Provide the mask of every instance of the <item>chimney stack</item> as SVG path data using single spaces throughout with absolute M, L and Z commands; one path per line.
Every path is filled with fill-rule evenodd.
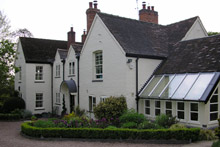
M 154 10 L 154 6 L 148 6 L 146 10 L 146 2 L 143 2 L 142 4 L 143 6 L 143 10 L 142 8 L 139 12 L 139 20 L 142 21 L 152 23 L 158 24 L 158 12 Z
M 87 35 L 85 29 L 84 29 L 82 37 L 82 43 L 84 43 L 86 39 Z
M 71 44 L 74 44 L 75 42 L 75 32 L 73 31 L 73 27 L 71 27 L 71 28 L 67 35 L 68 39 L 67 37 L 68 40 L 67 49 L 69 49 Z
M 101 11 L 97 8 L 98 3 L 96 2 L 98 1 L 94 1 L 94 9 L 93 6 L 92 8 L 93 2 L 89 2 L 89 7 L 86 12 L 87 16 L 87 35 L 89 31 L 93 21 L 96 14 L 97 13 Z

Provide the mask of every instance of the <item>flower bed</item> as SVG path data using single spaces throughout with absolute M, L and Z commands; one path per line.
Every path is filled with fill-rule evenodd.
M 73 138 L 94 139 L 126 139 L 147 140 L 153 140 L 157 139 L 164 140 L 174 139 L 179 140 L 193 141 L 197 141 L 199 138 L 200 129 L 196 128 L 174 129 L 145 129 L 141 130 L 135 129 L 111 128 L 104 128 L 106 129 L 98 128 L 46 128 L 42 128 L 33 126 L 31 122 L 26 122 L 21 125 L 21 130 L 23 134 L 33 137 L 37 137 L 37 138 L 41 137 L 48 138 Z

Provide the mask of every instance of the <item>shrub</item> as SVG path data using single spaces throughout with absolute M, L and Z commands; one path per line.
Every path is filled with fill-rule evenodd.
M 21 113 L 21 115 L 23 119 L 31 119 L 32 115 L 32 112 L 28 110 L 24 109 L 26 110 L 22 110 Z
M 216 137 L 214 131 L 210 130 L 205 130 L 201 129 L 200 131 L 199 138 L 201 140 L 213 140 L 218 138 Z
M 103 102 L 100 102 L 94 109 L 94 114 L 97 119 L 100 119 L 105 118 L 110 121 L 111 121 L 111 118 L 115 119 L 120 117 L 127 108 L 126 100 L 124 96 L 123 98 L 122 96 L 120 97 L 115 97 L 105 98 L 107 99 Z
M 217 141 L 212 144 L 212 147 L 220 147 L 220 140 Z
M 32 126 L 43 128 L 48 128 L 55 127 L 55 125 L 52 121 L 48 121 L 38 120 L 32 124 L 34 125 Z
M 174 124 L 170 126 L 170 129 L 181 129 L 188 128 L 184 125 L 179 123 L 175 124 Z
M 166 140 L 171 139 L 193 141 L 197 141 L 199 135 L 200 129 L 196 128 L 172 130 L 168 129 L 161 129 L 155 130 L 147 129 L 149 130 L 128 129 L 121 129 L 123 128 L 116 129 L 112 129 L 106 128 L 108 129 L 92 128 L 40 128 L 32 126 L 31 127 L 31 123 L 26 122 L 21 125 L 21 132 L 29 136 L 36 137 L 44 137 L 49 138 L 47 137 L 67 138 L 71 138 L 100 139 L 133 139 L 150 140 L 161 139 Z
M 139 124 L 138 127 L 138 129 L 161 129 L 164 128 L 155 123 L 153 123 L 149 121 L 144 121 L 144 122 Z
M 85 115 L 85 110 L 84 109 L 80 109 L 80 107 L 78 105 L 74 111 L 75 115 L 79 117 L 84 117 Z
M 159 125 L 165 128 L 168 128 L 172 125 L 177 123 L 176 117 L 172 117 L 172 116 L 164 114 L 160 114 L 162 115 L 157 116 L 155 122 Z
M 71 113 L 66 115 L 64 115 L 63 119 L 69 121 L 69 120 L 75 118 L 73 117 L 77 117 L 76 116 L 74 112 Z
M 2 110 L 3 108 L 4 113 L 9 113 L 16 109 L 25 109 L 25 103 L 23 99 L 18 97 L 11 97 L 13 98 L 9 98 L 4 102 L 3 106 Z
M 144 115 L 142 114 L 140 114 L 134 111 L 136 110 L 133 109 L 129 109 L 131 110 L 128 110 L 119 117 L 120 123 L 123 123 L 121 124 L 125 123 L 132 122 L 136 123 L 136 126 L 140 124 L 141 123 L 143 123 L 146 119 Z
M 4 114 L 0 113 L 0 120 L 18 120 L 22 117 L 18 114 L 5 114 L 7 113 Z
M 122 124 L 122 128 L 137 128 L 137 123 L 133 122 L 127 122 Z

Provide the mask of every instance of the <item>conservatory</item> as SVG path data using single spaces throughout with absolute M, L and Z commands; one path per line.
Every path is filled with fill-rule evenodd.
M 158 115 L 162 113 L 167 114 L 171 114 L 172 116 L 176 116 L 179 121 L 189 126 L 201 127 L 205 128 L 209 128 L 218 126 L 219 108 L 219 99 L 218 101 L 219 90 L 218 85 L 220 72 L 212 72 L 210 73 L 195 73 L 173 74 L 155 75 L 151 78 L 140 92 L 139 95 L 141 108 L 141 112 L 151 119 L 153 119 Z

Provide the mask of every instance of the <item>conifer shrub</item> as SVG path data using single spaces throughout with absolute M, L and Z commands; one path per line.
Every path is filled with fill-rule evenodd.
M 126 98 L 122 96 L 120 97 L 114 97 L 106 98 L 104 102 L 100 102 L 94 109 L 94 114 L 97 119 L 101 119 L 104 118 L 108 120 L 108 121 L 115 120 L 115 119 L 120 117 L 127 109 L 127 107 Z
M 8 98 L 4 103 L 2 109 L 4 113 L 9 113 L 15 110 L 16 109 L 25 109 L 25 103 L 23 99 L 18 97 L 10 97 L 12 98 Z
M 170 115 L 162 114 L 158 116 L 157 115 L 155 122 L 159 125 L 165 128 L 170 128 L 171 125 L 172 127 L 172 125 L 177 123 L 178 121 L 175 119 L 177 118 Z

